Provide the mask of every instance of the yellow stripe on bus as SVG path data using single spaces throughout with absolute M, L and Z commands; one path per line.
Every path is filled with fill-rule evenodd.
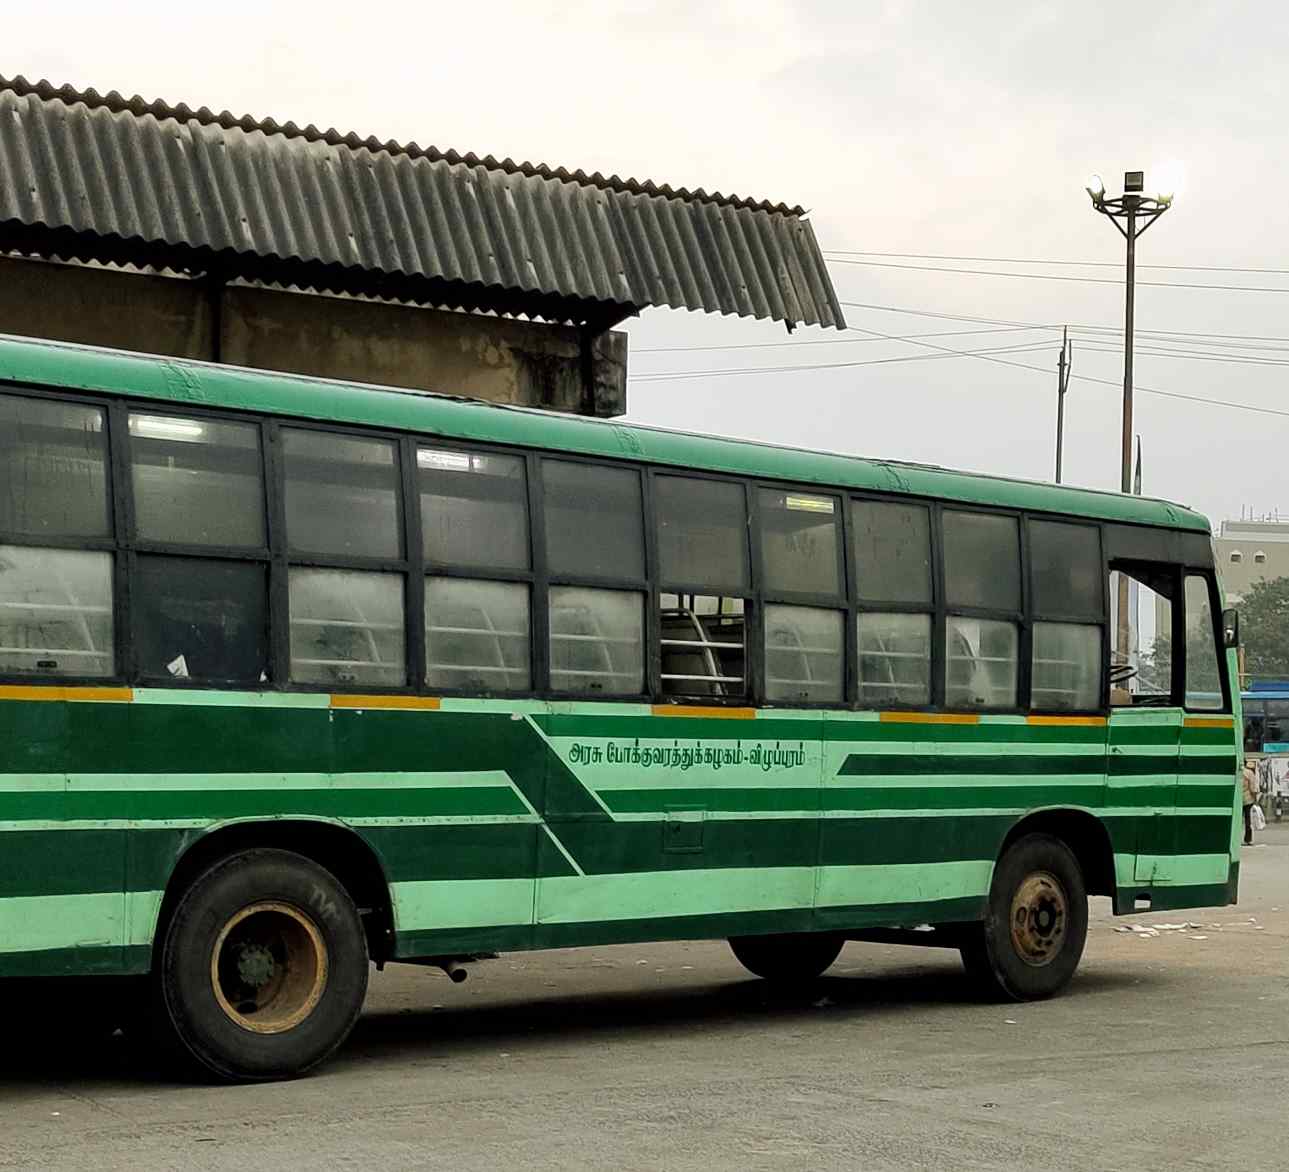
M 1188 728 L 1210 728 L 1229 729 L 1233 728 L 1233 717 L 1186 717 L 1183 724 Z
M 979 714 L 947 713 L 933 713 L 892 711 L 880 713 L 880 721 L 894 723 L 974 725 L 980 722 Z
M 739 719 L 753 719 L 756 714 L 756 709 L 748 707 L 693 706 L 680 705 L 652 705 L 652 713 L 657 716 L 671 716 Z
M 130 702 L 135 697 L 131 687 L 50 687 L 13 685 L 0 687 L 0 700 L 80 702 Z
M 331 694 L 329 707 L 343 709 L 439 710 L 441 703 L 440 698 L 402 695 L 353 695 Z

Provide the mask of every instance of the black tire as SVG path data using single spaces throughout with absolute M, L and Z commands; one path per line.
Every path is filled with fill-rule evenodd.
M 995 867 L 983 923 L 976 926 L 960 951 L 967 971 L 989 995 L 1017 1001 L 1037 1000 L 1053 996 L 1068 984 L 1078 966 L 1086 941 L 1088 914 L 1086 889 L 1078 861 L 1063 841 L 1044 833 L 1024 836 L 1006 850 Z
M 362 1008 L 369 975 L 367 941 L 354 901 L 332 874 L 305 857 L 283 850 L 253 849 L 225 857 L 195 880 L 183 895 L 166 930 L 156 981 L 157 1017 L 178 1044 L 175 1048 L 209 1073 L 228 1081 L 267 1081 L 300 1075 L 329 1057 L 348 1036 Z
M 803 984 L 817 979 L 835 962 L 844 943 L 843 936 L 830 933 L 790 933 L 730 938 L 729 943 L 735 956 L 743 966 L 756 976 L 778 984 Z

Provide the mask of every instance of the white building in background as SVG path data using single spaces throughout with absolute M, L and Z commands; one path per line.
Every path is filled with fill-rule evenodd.
M 1275 520 L 1229 520 L 1221 523 L 1220 529 L 1214 540 L 1218 570 L 1227 595 L 1228 604 L 1238 604 L 1253 584 L 1259 581 L 1289 576 L 1289 521 Z

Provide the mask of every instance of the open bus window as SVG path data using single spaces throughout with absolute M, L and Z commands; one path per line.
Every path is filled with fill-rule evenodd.
M 115 665 L 113 630 L 113 555 L 109 553 L 0 546 L 0 670 L 7 673 L 97 677 L 114 675 Z
M 1173 611 L 1176 577 L 1173 567 L 1141 565 L 1113 567 L 1110 574 L 1110 640 L 1110 697 L 1112 706 L 1168 706 L 1173 703 L 1172 674 L 1173 655 L 1172 650 Z M 1127 613 L 1128 620 L 1124 627 L 1120 626 L 1120 613 Z
M 745 600 L 738 598 L 687 594 L 663 593 L 660 598 L 662 691 L 669 696 L 736 697 L 747 695 Z
M 612 695 L 634 695 L 644 691 L 643 618 L 644 596 L 635 592 L 577 587 L 551 587 L 549 601 L 551 686 L 557 691 Z
M 843 658 L 845 619 L 841 612 L 822 608 L 767 604 L 765 608 L 765 673 L 766 697 L 771 700 L 808 703 L 837 703 L 843 698 Z

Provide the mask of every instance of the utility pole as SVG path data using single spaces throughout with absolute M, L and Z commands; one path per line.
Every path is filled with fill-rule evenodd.
M 1063 338 L 1061 350 L 1058 359 L 1058 401 L 1056 443 L 1055 483 L 1060 484 L 1062 479 L 1064 401 L 1072 364 L 1072 345 L 1068 339 L 1068 326 L 1063 328 Z
M 1144 195 L 1144 171 L 1125 172 L 1123 195 L 1107 198 L 1104 182 L 1095 175 L 1086 188 L 1095 210 L 1108 218 L 1126 241 L 1126 271 L 1123 404 L 1121 438 L 1121 491 L 1126 494 L 1132 493 L 1134 314 L 1135 304 L 1135 241 L 1172 205 L 1172 194 Z M 1131 647 L 1128 578 L 1120 574 L 1116 651 L 1119 664 L 1129 664 Z

